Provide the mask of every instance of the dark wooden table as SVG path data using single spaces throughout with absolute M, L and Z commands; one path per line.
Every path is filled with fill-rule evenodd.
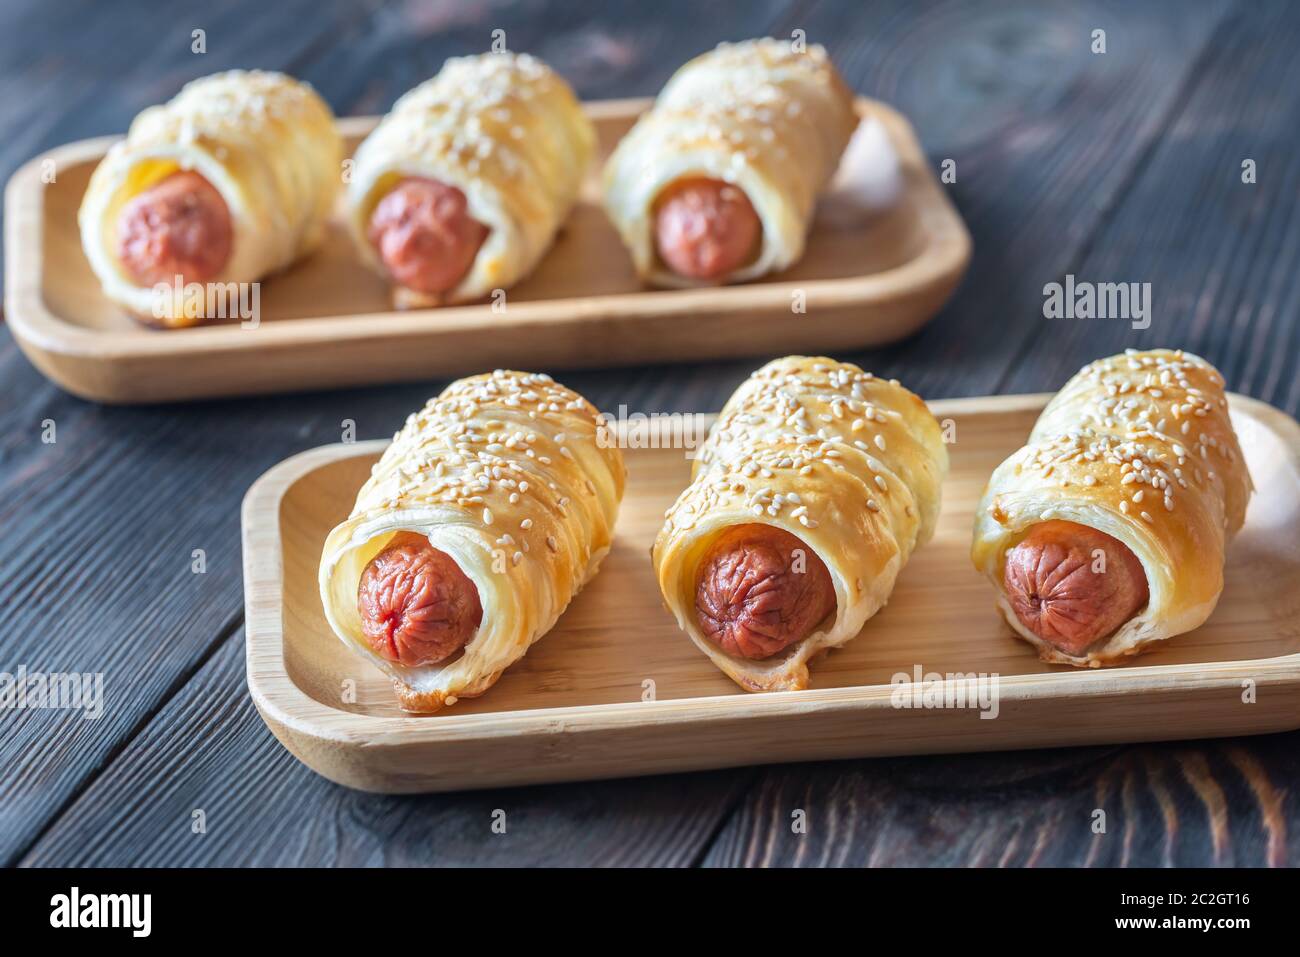
M 103 671 L 107 706 L 98 722 L 60 711 L 0 711 L 0 862 L 29 865 L 536 864 L 1297 864 L 1300 860 L 1300 734 L 1138 746 L 799 765 L 416 798 L 378 797 L 335 787 L 298 764 L 263 727 L 245 691 L 238 508 L 244 491 L 263 470 L 296 451 L 338 440 L 341 420 L 355 419 L 360 437 L 385 437 L 442 382 L 154 408 L 106 408 L 75 399 L 45 382 L 0 330 L 0 670 Z M 956 160 L 955 200 L 975 237 L 974 265 L 956 298 L 923 333 L 900 345 L 848 358 L 933 398 L 1055 389 L 1086 360 L 1131 346 L 1180 345 L 1215 361 L 1234 389 L 1300 413 L 1300 57 L 1300 10 L 1282 1 L 999 3 L 667 2 L 349 3 L 338 0 L 239 0 L 222 4 L 8 0 L 0 10 L 0 173 L 61 142 L 124 130 L 138 109 L 171 96 L 184 80 L 229 67 L 279 68 L 311 81 L 341 114 L 380 112 L 452 54 L 481 51 L 501 27 L 511 48 L 541 54 L 590 98 L 653 94 L 677 65 L 721 40 L 801 30 L 826 45 L 855 88 L 894 103 L 912 118 L 934 163 Z M 563 378 L 600 406 L 664 411 L 715 409 L 756 362 L 573 373 Z M 1155 317 L 1145 332 L 1118 321 L 1044 320 L 1043 286 L 1070 273 L 1087 280 L 1151 282 Z M 808 812 L 808 834 L 790 834 L 792 809 Z M 1108 834 L 1091 833 L 1093 809 L 1107 810 Z M 206 30 L 207 53 L 191 53 L 191 30 Z M 509 811 L 507 834 L 490 829 L 495 808 Z M 193 548 L 207 552 L 206 574 L 191 573 Z M 40 441 L 45 419 L 57 423 L 57 443 Z M 1255 161 L 1257 183 L 1241 182 L 1246 159 Z M 1105 53 L 1093 53 L 1094 30 L 1105 30 Z

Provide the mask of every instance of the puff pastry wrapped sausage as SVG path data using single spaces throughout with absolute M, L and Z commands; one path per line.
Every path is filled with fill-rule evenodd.
M 192 81 L 170 102 L 147 109 L 135 118 L 125 139 L 114 145 L 93 173 L 78 214 L 83 249 L 108 298 L 146 322 L 171 327 L 191 325 L 207 316 L 208 302 L 227 303 L 190 284 L 251 283 L 293 263 L 318 245 L 342 181 L 342 145 L 329 106 L 307 85 L 279 73 L 232 70 Z
M 1044 661 L 1079 666 L 1107 666 L 1150 649 L 1153 644 L 1198 627 L 1211 615 L 1222 589 L 1225 546 L 1242 525 L 1253 486 L 1230 420 L 1222 376 L 1204 360 L 1183 351 L 1130 351 L 1085 365 L 1045 407 L 1025 446 L 1006 459 L 992 475 L 976 515 L 972 559 L 998 590 L 997 605 L 1016 634 L 1036 647 Z
M 610 545 L 626 477 L 621 451 L 603 437 L 597 411 L 579 395 L 540 374 L 498 371 L 457 381 L 405 422 L 361 489 L 350 516 L 326 537 L 319 570 L 320 595 L 329 625 L 344 643 L 388 674 L 405 711 L 428 712 L 483 692 L 553 626 L 572 598 L 595 573 Z
M 622 140 L 608 161 L 604 176 L 605 203 L 642 279 L 662 286 L 684 286 L 705 282 L 740 282 L 787 268 L 801 258 L 817 195 L 831 178 L 858 122 L 853 97 L 820 45 L 796 53 L 789 42 L 766 38 L 721 46 L 688 62 L 669 80 L 651 109 Z
M 595 146 L 595 132 L 567 83 L 539 60 L 528 55 L 505 52 L 450 59 L 436 76 L 405 94 L 358 149 L 348 195 L 349 219 L 357 246 L 365 260 L 394 284 L 394 298 L 400 306 L 419 306 L 478 299 L 512 285 L 529 274 L 549 248 L 576 199 Z
M 775 360 L 754 373 L 728 401 L 694 465 L 693 481 L 670 509 L 651 555 L 665 603 L 689 638 L 731 679 L 750 691 L 795 690 L 808 686 L 808 659 L 820 651 L 845 644 L 885 604 L 911 551 L 931 538 L 939 514 L 941 485 L 949 464 L 940 427 L 921 399 L 900 385 L 827 358 L 793 356 Z

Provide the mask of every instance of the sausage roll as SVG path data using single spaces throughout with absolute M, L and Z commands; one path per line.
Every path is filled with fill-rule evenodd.
M 1203 359 L 1177 350 L 1130 351 L 1085 365 L 1046 406 L 1025 444 L 992 474 L 976 515 L 972 559 L 998 590 L 997 605 L 1011 627 L 1049 662 L 1094 667 L 1113 664 L 1205 622 L 1222 591 L 1226 543 L 1242 525 L 1253 485 L 1231 424 L 1222 376 Z
M 350 226 L 362 257 L 392 282 L 398 306 L 423 306 L 480 299 L 527 276 L 547 251 L 575 201 L 595 147 L 595 131 L 567 83 L 535 57 L 504 52 L 448 60 L 438 75 L 405 94 L 357 150 L 348 196 Z
M 808 686 L 807 662 L 816 652 L 846 644 L 887 601 L 897 576 L 914 549 L 932 537 L 940 506 L 940 487 L 949 465 L 940 427 L 921 399 L 893 380 L 882 380 L 850 364 L 827 359 L 794 356 L 775 360 L 754 373 L 730 398 L 695 461 L 692 482 L 671 507 L 651 553 L 664 601 L 690 639 L 735 682 L 750 691 L 796 690 Z
M 360 490 L 350 516 L 326 537 L 319 570 L 321 599 L 329 625 L 343 642 L 391 676 L 402 709 L 423 714 L 483 692 L 553 626 L 572 598 L 594 574 L 610 546 L 626 475 L 620 450 L 601 433 L 598 413 L 585 399 L 544 375 L 498 370 L 455 382 L 404 423 Z
M 207 303 L 215 301 L 200 285 L 254 282 L 293 263 L 319 244 L 342 181 L 342 144 L 329 107 L 309 86 L 282 74 L 257 71 L 228 71 L 192 81 L 167 103 L 147 109 L 135 118 L 125 139 L 114 145 L 93 173 L 78 214 L 83 249 L 108 298 L 142 320 L 167 327 L 189 326 L 206 317 Z
M 858 122 L 852 95 L 820 45 L 796 53 L 788 41 L 760 39 L 721 46 L 685 64 L 669 81 L 652 107 L 622 140 L 608 161 L 604 176 L 605 203 L 642 279 L 663 287 L 745 281 L 789 267 L 801 258 L 817 195 L 831 178 Z

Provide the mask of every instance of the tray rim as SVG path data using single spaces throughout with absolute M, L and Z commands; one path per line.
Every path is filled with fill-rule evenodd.
M 382 337 L 399 343 L 404 337 L 429 336 L 428 310 L 402 310 L 305 317 L 259 325 L 256 336 L 240 335 L 239 326 L 213 325 L 142 335 L 139 330 L 92 330 L 55 314 L 43 299 L 44 183 L 41 178 L 41 164 L 52 159 L 57 169 L 99 158 L 121 135 L 109 135 L 72 142 L 43 152 L 16 169 L 5 188 L 5 315 L 19 345 L 32 361 L 64 389 L 86 394 L 45 369 L 32 352 L 105 363 L 142 358 L 180 360 L 215 353 L 252 355 L 275 347 L 343 344 Z M 973 239 L 949 195 L 930 174 L 921 187 L 934 195 L 946 223 L 944 230 L 925 229 L 927 241 L 917 255 L 890 269 L 862 276 L 670 290 L 642 288 L 634 292 L 531 301 L 511 310 L 510 326 L 547 325 L 563 318 L 594 321 L 613 312 L 630 321 L 651 317 L 688 316 L 706 307 L 716 310 L 719 296 L 725 297 L 727 311 L 739 314 L 778 303 L 785 308 L 794 289 L 816 294 L 819 310 L 888 302 L 911 291 L 949 282 L 954 289 L 969 265 Z M 638 97 L 583 101 L 584 110 L 595 121 L 634 117 L 648 107 L 653 98 Z M 878 115 L 909 138 L 919 157 L 926 159 L 914 127 L 904 114 L 880 100 L 856 95 L 855 103 L 860 115 Z M 439 330 L 452 334 L 480 327 L 489 304 L 470 304 L 438 308 Z M 382 116 L 339 117 L 339 131 L 346 136 L 365 134 Z M 340 319 L 365 328 L 341 328 Z
M 891 685 L 868 685 L 796 691 L 701 696 L 649 702 L 640 701 L 457 715 L 453 710 L 437 717 L 373 717 L 327 706 L 302 690 L 283 668 L 283 552 L 278 520 L 257 527 L 251 519 L 271 509 L 278 518 L 282 497 L 295 482 L 323 464 L 387 447 L 386 438 L 353 443 L 336 443 L 299 452 L 272 466 L 251 485 L 242 502 L 241 523 L 245 594 L 246 675 L 249 692 L 264 721 L 316 740 L 346 744 L 362 741 L 374 747 L 610 731 L 647 726 L 677 726 L 725 720 L 770 718 L 815 713 L 890 709 Z M 1090 697 L 1126 697 L 1135 693 L 1175 693 L 1239 689 L 1242 677 L 1254 678 L 1257 687 L 1300 687 L 1300 652 L 1275 657 L 1226 662 L 1128 666 L 1117 669 L 1091 669 L 998 677 L 1001 702 Z M 1054 392 L 935 400 L 927 403 L 936 416 L 975 411 L 999 413 L 1041 410 Z M 1284 441 L 1293 465 L 1300 472 L 1300 423 L 1264 401 L 1230 392 L 1231 405 L 1262 421 Z M 268 671 L 258 662 L 267 655 L 279 667 Z M 1300 728 L 1299 712 L 1291 728 Z

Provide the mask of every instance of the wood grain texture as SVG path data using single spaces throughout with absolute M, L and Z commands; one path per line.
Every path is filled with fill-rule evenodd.
M 0 780 L 0 862 L 13 862 L 85 784 L 103 771 L 159 709 L 228 638 L 241 616 L 237 510 L 239 499 L 254 478 L 289 451 L 338 440 L 347 420 L 360 438 L 390 435 L 405 414 L 441 387 L 435 383 L 378 390 L 288 397 L 270 407 L 259 401 L 209 404 L 181 417 L 168 407 L 112 411 L 73 399 L 44 380 L 19 353 L 7 329 L 0 329 L 0 514 L 6 547 L 0 557 L 0 646 L 5 666 L 103 671 L 110 708 L 98 723 L 60 712 L 5 712 L 0 756 L 11 771 Z M 432 73 L 445 57 L 482 47 L 481 32 L 443 34 L 437 21 L 412 34 L 407 28 L 420 6 L 277 4 L 273 13 L 253 11 L 265 4 L 234 4 L 199 15 L 201 4 L 183 6 L 167 29 L 178 31 L 176 46 L 158 45 L 157 13 L 146 6 L 87 4 L 87 33 L 63 56 L 68 32 L 48 18 L 32 29 L 55 52 L 39 61 L 56 74 L 79 61 L 76 81 L 43 87 L 57 96 L 38 111 L 40 137 L 16 120 L 22 151 L 3 154 L 6 175 L 31 154 L 72 139 L 121 130 L 140 108 L 170 96 L 186 79 L 233 66 L 288 69 L 317 84 L 340 78 L 339 61 L 326 59 L 334 39 L 341 39 L 368 17 L 384 25 L 373 62 L 427 60 L 412 83 Z M 650 407 L 644 396 L 655 375 L 600 374 L 585 393 L 603 407 Z M 77 637 L 58 643 L 44 641 L 43 619 L 52 607 L 60 609 L 60 633 Z M 189 52 L 189 31 L 201 21 L 209 32 L 209 52 L 200 58 Z M 753 17 L 731 23 L 746 34 L 765 32 L 770 11 L 755 6 Z M 190 574 L 191 549 L 205 549 L 208 574 Z M 378 89 L 387 105 L 411 84 L 401 79 Z M 554 14 L 538 6 L 525 19 L 545 31 Z M 47 418 L 56 424 L 58 442 L 42 445 L 40 431 Z M 246 696 L 242 676 L 224 691 L 231 697 Z M 347 75 L 372 81 L 362 60 Z M 59 543 L 78 542 L 75 562 Z M 667 797 L 678 787 L 667 780 L 658 786 Z M 348 113 L 352 104 L 334 99 L 335 110 Z M 714 806 L 725 806 L 726 787 L 720 788 Z M 269 807 L 270 821 L 284 817 Z
M 368 794 L 337 787 L 302 766 L 269 735 L 244 691 L 243 633 L 227 642 L 21 860 L 22 866 L 103 866 L 367 866 L 682 865 L 694 862 L 752 777 L 750 772 L 700 774 L 423 797 L 396 797 Z M 195 811 L 203 811 L 207 833 L 194 833 Z M 497 810 L 504 812 L 505 833 L 492 830 Z
M 703 861 L 704 866 L 1292 866 L 1300 856 L 1295 827 L 1297 797 L 1286 785 L 1300 770 L 1292 733 L 1235 741 L 1042 751 L 1023 754 L 969 755 L 945 757 L 941 776 L 933 760 L 910 758 L 768 769 L 723 829 Z
M 340 114 L 379 112 L 450 54 L 482 49 L 484 30 L 504 25 L 512 47 L 537 51 L 572 78 L 582 96 L 651 95 L 679 62 L 720 40 L 801 27 L 830 46 L 855 88 L 904 109 L 934 161 L 958 160 L 954 197 L 975 236 L 977 260 L 957 298 L 922 337 L 854 360 L 913 382 L 930 397 L 1055 388 L 1096 349 L 1054 364 L 1054 335 L 1041 321 L 1042 282 L 1081 268 L 1103 226 L 1121 214 L 1147 229 L 1142 199 L 1187 163 L 1219 176 L 1219 160 L 1198 155 L 1210 141 L 1228 159 L 1261 141 L 1282 152 L 1294 136 L 1295 84 L 1281 82 L 1293 57 L 1294 13 L 1243 2 L 936 4 L 746 3 L 460 4 L 180 3 L 14 3 L 0 9 L 0 76 L 15 95 L 0 105 L 0 173 L 59 143 L 121 130 L 139 108 L 170 95 L 182 80 L 228 65 L 288 68 L 316 84 Z M 11 771 L 0 784 L 0 860 L 13 861 L 40 835 L 40 862 L 271 863 L 502 862 L 461 837 L 481 821 L 482 795 L 399 798 L 356 796 L 303 771 L 260 726 L 243 690 L 241 633 L 220 637 L 239 617 L 236 505 L 253 477 L 290 452 L 339 439 L 342 418 L 355 420 L 358 438 L 388 436 L 441 382 L 171 409 L 108 410 L 69 398 L 36 374 L 0 327 L 0 668 L 31 658 L 45 619 L 27 607 L 36 594 L 62 595 L 62 660 L 92 663 L 118 648 L 107 688 L 124 712 L 91 728 L 25 727 L 33 715 L 1 714 L 0 758 Z M 859 823 L 842 834 L 829 857 L 919 863 L 947 861 L 937 820 L 956 838 L 997 849 L 1009 826 L 1000 801 L 1014 791 L 1020 811 L 1094 791 L 1109 776 L 1100 755 L 1162 755 L 1162 791 L 1134 806 L 1128 864 L 1165 864 L 1164 832 L 1175 821 L 1175 863 L 1298 863 L 1296 734 L 1198 745 L 968 757 L 955 767 L 986 782 L 977 801 L 955 784 L 949 758 L 890 759 L 771 770 L 763 780 L 790 780 Z M 734 804 L 776 788 L 747 772 L 526 789 L 538 829 L 520 860 L 631 862 L 699 860 Z M 1272 305 L 1250 321 L 1261 339 L 1242 339 L 1217 356 L 1233 387 L 1290 408 L 1297 374 L 1293 272 L 1282 244 L 1290 214 L 1275 215 L 1267 232 L 1223 214 L 1206 230 L 1192 199 L 1166 197 L 1185 235 L 1187 255 L 1163 257 L 1154 283 L 1196 288 L 1220 255 L 1237 283 L 1261 276 Z M 753 366 L 750 362 L 584 372 L 566 379 L 604 409 L 715 410 Z M 142 581 L 137 573 L 197 544 L 209 548 L 208 597 Z M 188 828 L 195 795 L 232 794 L 225 829 L 193 843 Z M 41 446 L 38 428 L 50 416 L 78 445 Z M 1094 23 L 1109 30 L 1105 62 L 1085 53 Z M 545 822 L 577 819 L 566 844 L 540 835 Z M 189 57 L 189 30 L 209 29 L 208 59 Z M 71 539 L 92 544 L 76 563 L 54 553 Z M 162 484 L 150 461 L 179 439 Z M 1260 163 L 1260 189 L 1268 179 L 1277 159 Z M 869 794 L 898 806 L 870 812 Z M 826 837 L 824 820 L 813 814 L 810 833 Z M 149 656 L 166 658 L 158 671 L 141 670 Z M 915 786 L 890 786 L 909 767 Z M 1011 347 L 1032 341 L 1032 363 Z M 1190 791 L 1177 775 L 1196 768 Z
M 972 234 L 975 252 L 967 278 L 947 308 L 917 336 L 894 347 L 845 356 L 861 366 L 901 378 L 927 398 L 1055 389 L 1061 383 L 1038 380 L 1009 390 L 997 387 L 1016 359 L 1019 344 L 1041 329 L 1042 283 L 1032 272 L 1065 273 L 1087 247 L 1088 238 L 1111 213 L 1152 144 L 1164 135 L 1188 76 L 1229 5 L 1216 3 L 1046 3 L 1029 0 L 1004 4 L 940 3 L 922 6 L 904 21 L 892 5 L 816 5 L 801 19 L 810 37 L 823 39 L 855 88 L 891 103 L 913 118 L 933 163 L 954 160 L 957 180 L 950 188 Z M 1108 53 L 1090 53 L 1092 30 L 1107 30 Z
M 1035 386 L 1051 376 L 1053 388 L 1089 359 L 1122 348 L 1148 348 L 1171 341 L 1216 363 L 1231 389 L 1254 394 L 1293 414 L 1300 409 L 1300 321 L 1300 157 L 1295 148 L 1295 131 L 1300 124 L 1300 61 L 1287 53 L 1300 44 L 1300 22 L 1292 5 L 1273 3 L 1245 5 L 1223 24 L 1170 127 L 1104 227 L 1088 242 L 1088 255 L 1069 269 L 1079 281 L 1150 283 L 1152 304 L 1150 328 L 1138 330 L 1122 319 L 1044 319 L 1038 312 L 1035 334 L 1002 385 L 1010 392 Z M 1025 279 L 1039 286 L 1062 279 L 1033 262 Z M 1256 164 L 1256 183 L 1243 183 L 1243 160 Z

